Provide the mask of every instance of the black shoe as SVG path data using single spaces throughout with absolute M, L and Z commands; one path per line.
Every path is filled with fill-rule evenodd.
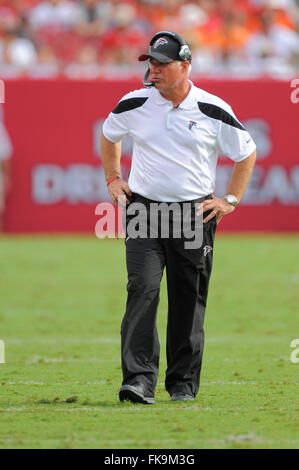
M 149 394 L 143 384 L 139 383 L 135 383 L 131 385 L 124 385 L 120 388 L 119 395 L 119 399 L 121 402 L 124 401 L 129 401 L 133 403 L 152 404 L 156 403 L 154 397 Z
M 176 392 L 171 395 L 171 401 L 192 401 L 194 400 L 194 396 L 186 393 L 180 392 Z

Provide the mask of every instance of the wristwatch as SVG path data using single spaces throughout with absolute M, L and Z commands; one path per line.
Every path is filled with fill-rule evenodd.
M 226 194 L 228 195 L 225 195 L 223 199 L 224 199 L 230 204 L 235 207 L 237 207 L 238 203 L 238 201 L 235 195 L 231 194 Z

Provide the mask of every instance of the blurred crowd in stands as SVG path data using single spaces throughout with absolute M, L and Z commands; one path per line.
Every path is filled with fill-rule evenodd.
M 137 62 L 138 55 L 147 49 L 150 38 L 158 31 L 167 29 L 178 32 L 188 41 L 193 54 L 192 73 L 213 77 L 227 76 L 239 78 L 254 78 L 263 75 L 288 78 L 297 74 L 299 69 L 299 0 L 108 0 L 0 0 L 0 78 L 24 77 L 45 78 L 64 76 L 71 78 L 89 79 L 107 77 L 116 79 L 141 74 L 146 65 Z

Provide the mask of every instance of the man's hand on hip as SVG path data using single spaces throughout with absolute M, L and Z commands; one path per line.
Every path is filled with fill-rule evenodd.
M 212 199 L 207 199 L 203 201 L 203 203 L 198 204 L 197 211 L 197 215 L 199 216 L 203 214 L 208 211 L 212 211 L 203 219 L 203 223 L 206 223 L 214 217 L 216 217 L 217 224 L 219 223 L 223 216 L 232 213 L 235 209 L 235 207 L 229 203 L 223 198 L 218 198 L 212 195 Z
M 132 194 L 130 189 L 127 183 L 123 180 L 119 178 L 109 184 L 108 189 L 109 194 L 114 203 L 118 205 L 124 206 L 130 202 L 127 198 L 124 192 L 129 196 Z

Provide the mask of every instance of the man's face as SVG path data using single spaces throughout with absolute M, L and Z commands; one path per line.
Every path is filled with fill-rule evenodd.
M 156 60 L 151 58 L 149 61 L 150 73 L 150 79 L 155 83 L 155 87 L 159 90 L 169 90 L 176 87 L 186 79 L 186 70 L 187 64 L 182 62 L 177 61 L 173 61 L 167 64 L 160 63 Z

